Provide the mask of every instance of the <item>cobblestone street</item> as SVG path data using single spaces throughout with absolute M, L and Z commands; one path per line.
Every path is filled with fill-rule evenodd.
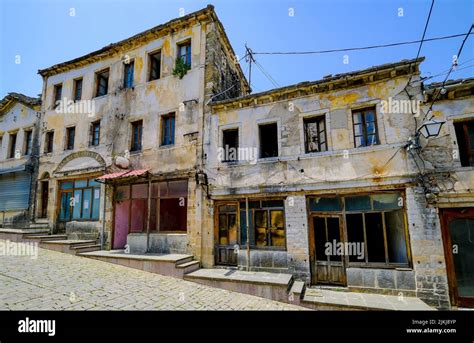
M 297 310 L 302 308 L 253 296 L 213 288 L 182 280 L 76 256 L 40 249 L 38 259 L 32 259 L 28 256 L 0 256 L 0 310 Z

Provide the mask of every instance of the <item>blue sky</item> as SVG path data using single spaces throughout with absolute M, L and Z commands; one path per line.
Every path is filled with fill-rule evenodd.
M 42 81 L 36 70 L 80 56 L 177 17 L 181 7 L 188 13 L 203 8 L 209 3 L 213 4 L 237 54 L 243 57 L 245 43 L 256 52 L 321 50 L 380 44 L 421 39 L 431 0 L 246 0 L 168 1 L 152 0 L 0 0 L 0 98 L 13 91 L 35 96 L 41 92 Z M 326 75 L 358 70 L 376 65 L 416 57 L 418 45 L 405 46 L 365 51 L 298 56 L 256 55 L 257 60 L 280 86 L 319 79 Z M 474 19 L 474 0 L 436 0 L 426 38 L 467 32 Z M 422 64 L 422 74 L 427 77 L 447 70 L 461 43 L 462 37 L 449 40 L 425 43 L 420 54 L 428 59 Z M 465 63 L 450 78 L 470 77 L 474 75 L 474 36 L 470 36 L 458 63 Z M 256 67 L 252 70 L 252 86 L 255 93 L 275 87 Z M 344 64 L 344 55 L 348 55 L 350 63 Z M 75 9 L 75 16 L 70 16 L 70 8 Z M 248 66 L 242 61 L 242 67 L 246 71 Z M 21 60 L 19 64 L 15 63 L 19 54 Z M 432 80 L 442 80 L 444 76 L 440 76 Z M 400 7 L 403 11 L 403 16 L 399 16 Z

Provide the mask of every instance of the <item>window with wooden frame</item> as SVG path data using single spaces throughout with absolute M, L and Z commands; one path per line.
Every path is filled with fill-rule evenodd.
M 161 116 L 161 144 L 162 146 L 173 145 L 175 142 L 175 116 L 174 112 L 169 114 Z
M 181 59 L 184 63 L 191 67 L 191 40 L 184 42 L 178 44 L 177 47 L 178 51 L 178 55 L 177 57 Z
M 73 95 L 74 93 L 74 101 L 80 101 L 82 98 L 82 89 L 83 79 L 81 78 L 74 80 Z
M 303 121 L 304 130 L 305 146 L 305 152 L 307 153 L 327 151 L 326 133 L 325 116 L 317 116 L 319 117 L 305 118 Z
M 474 166 L 474 117 L 473 119 L 466 121 L 454 122 L 455 131 L 459 150 L 459 158 L 462 166 Z
M 70 127 L 66 128 L 66 139 L 65 150 L 72 150 L 74 149 L 75 139 L 75 127 Z
M 131 88 L 133 87 L 134 83 L 134 60 L 132 60 L 127 63 L 124 63 L 124 68 L 123 85 L 124 89 Z
M 109 69 L 107 69 L 96 73 L 96 97 L 103 96 L 107 94 L 108 93 L 109 73 Z
M 54 85 L 54 93 L 53 104 L 53 108 L 57 108 L 59 105 L 61 100 L 62 94 L 62 83 L 60 84 Z
M 379 144 L 378 136 L 376 115 L 375 108 L 371 108 L 352 110 L 353 125 L 354 135 L 354 145 L 357 149 L 357 147 L 362 147 L 375 145 Z
M 227 129 L 222 131 L 222 135 L 223 139 L 222 143 L 222 147 L 224 150 L 224 154 L 222 162 L 234 162 L 238 160 L 239 156 L 238 157 L 239 137 L 239 131 L 236 127 L 235 129 Z
M 32 151 L 33 135 L 33 131 L 30 129 L 24 131 L 24 155 L 31 155 Z
M 9 145 L 8 154 L 8 158 L 15 158 L 16 152 L 17 133 L 16 132 L 14 133 L 10 133 L 9 136 Z
M 100 143 L 100 121 L 96 121 L 96 122 L 91 123 L 90 130 L 90 145 L 93 146 L 98 146 Z
M 150 54 L 149 55 L 149 72 L 148 81 L 157 80 L 155 79 L 160 79 L 161 75 L 161 49 L 160 51 L 154 52 Z
M 101 185 L 93 179 L 77 179 L 75 180 L 62 181 L 60 184 L 60 197 L 61 205 L 59 219 L 62 221 L 78 220 L 79 221 L 99 220 L 100 207 Z
M 54 135 L 54 131 L 49 131 L 45 133 L 45 138 L 44 153 L 52 153 L 53 151 Z
M 278 157 L 278 127 L 277 123 L 271 123 L 269 124 L 263 124 L 259 125 L 260 154 L 260 158 Z
M 139 120 L 131 123 L 132 131 L 131 142 L 131 146 L 130 151 L 133 152 L 141 151 L 142 147 L 142 142 L 143 124 L 143 120 Z

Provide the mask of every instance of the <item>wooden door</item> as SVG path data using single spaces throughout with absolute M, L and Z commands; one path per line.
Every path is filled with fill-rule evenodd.
M 227 203 L 225 204 L 221 204 L 217 206 L 215 225 L 215 263 L 218 265 L 236 266 L 238 262 L 237 259 L 238 244 L 239 240 L 238 237 L 239 233 L 238 224 L 239 223 L 238 216 L 238 203 Z

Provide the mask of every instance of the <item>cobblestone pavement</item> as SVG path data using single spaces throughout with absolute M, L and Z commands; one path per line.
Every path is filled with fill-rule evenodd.
M 209 287 L 186 281 L 90 259 L 52 251 L 40 249 L 37 260 L 27 256 L 0 256 L 0 310 L 297 310 L 303 308 L 257 297 Z

